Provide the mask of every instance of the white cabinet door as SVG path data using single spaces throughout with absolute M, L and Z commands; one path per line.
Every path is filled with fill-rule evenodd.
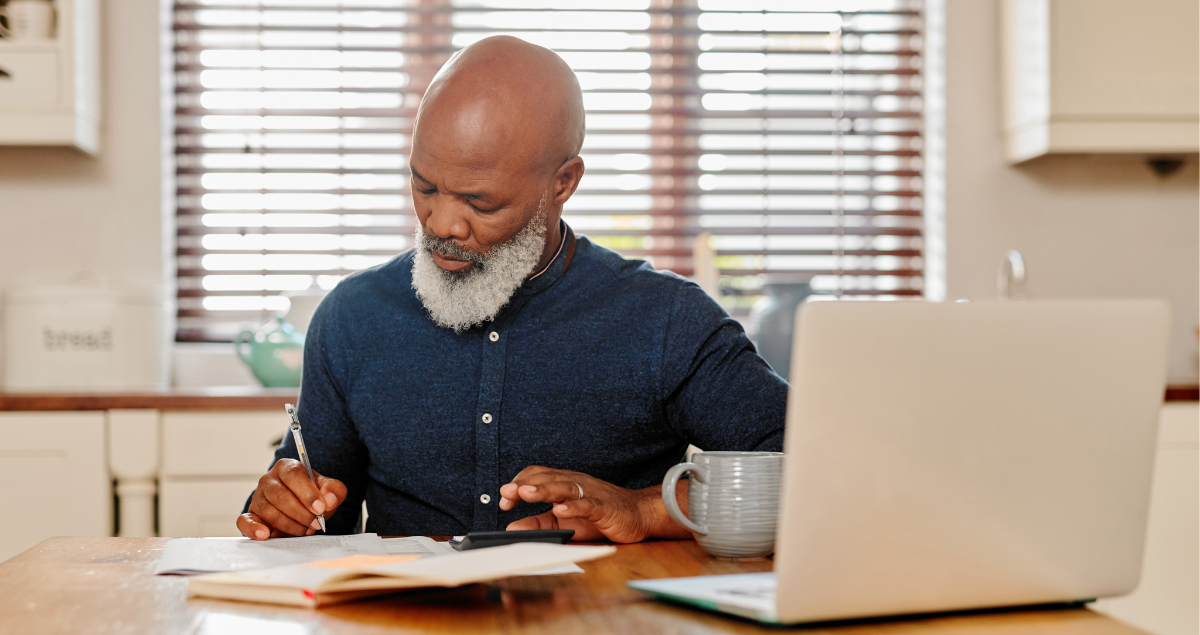
M 112 483 L 106 466 L 105 417 L 103 412 L 38 412 L 34 413 L 0 413 L 0 481 L 10 486 L 5 488 L 6 508 L 19 511 L 20 516 L 0 524 L 0 561 L 6 560 L 51 536 L 108 536 L 112 534 Z
M 281 408 L 276 412 L 165 412 L 162 418 L 163 456 L 159 489 L 159 534 L 166 537 L 239 536 L 235 522 L 247 497 L 257 485 L 258 478 L 270 468 L 275 446 L 287 431 L 288 418 Z
M 160 485 L 160 536 L 172 537 L 241 536 L 236 526 L 236 519 L 250 493 L 256 488 L 258 478 L 254 477 L 223 480 L 206 479 L 188 480 L 167 477 Z
M 260 476 L 270 468 L 275 446 L 288 430 L 288 417 L 282 408 L 277 412 L 165 412 L 162 417 L 163 437 L 162 473 L 166 476 Z

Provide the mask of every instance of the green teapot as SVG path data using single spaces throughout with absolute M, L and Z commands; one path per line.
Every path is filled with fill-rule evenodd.
M 266 324 L 256 332 L 247 329 L 238 334 L 233 341 L 238 356 L 249 368 L 264 387 L 297 387 L 301 385 L 303 355 L 305 336 L 295 332 L 292 326 L 280 316 Z M 249 345 L 249 354 L 244 352 L 245 345 Z

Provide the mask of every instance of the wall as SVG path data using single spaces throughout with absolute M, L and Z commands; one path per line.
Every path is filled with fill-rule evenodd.
M 1197 381 L 1195 328 L 1200 304 L 1198 197 L 1200 170 L 1194 156 L 1176 175 L 1158 178 L 1140 160 L 1099 157 L 1051 157 L 1016 167 L 1006 165 L 1002 154 L 998 0 L 946 0 L 945 191 L 945 284 L 947 297 L 994 297 L 996 272 L 1003 252 L 1013 248 L 1023 251 L 1030 271 L 1030 291 L 1034 297 L 1163 297 L 1172 302 L 1174 317 L 1170 379 L 1176 382 Z M 165 144 L 162 90 L 171 90 L 160 74 L 160 21 L 170 15 L 153 2 L 104 2 L 102 21 L 103 150 L 97 160 L 64 148 L 0 148 L 0 290 L 17 282 L 64 281 L 79 270 L 91 270 L 116 282 L 173 285 L 172 191 L 169 146 Z
M 0 290 L 19 284 L 68 282 L 78 272 L 87 271 L 116 285 L 173 285 L 173 182 L 163 177 L 172 174 L 170 148 L 165 144 L 162 89 L 171 83 L 160 76 L 160 20 L 170 15 L 160 10 L 159 2 L 125 1 L 101 2 L 101 151 L 96 159 L 67 148 L 0 147 Z
M 1167 299 L 1174 309 L 1169 378 L 1173 383 L 1194 383 L 1197 379 L 1197 342 L 1195 332 L 1200 316 L 1200 166 L 1193 155 L 1176 174 L 1159 178 L 1139 157 L 1077 156 L 1044 157 L 1018 166 L 1008 166 L 1003 157 L 999 0 L 945 0 L 945 277 L 947 298 L 990 298 L 996 295 L 996 276 L 1003 254 L 1010 249 L 1022 251 L 1029 271 L 1028 291 L 1033 298 L 1154 297 Z

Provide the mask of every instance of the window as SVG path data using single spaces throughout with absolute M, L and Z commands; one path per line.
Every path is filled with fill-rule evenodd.
M 739 316 L 757 299 L 764 273 L 785 272 L 811 277 L 814 289 L 845 296 L 898 297 L 922 294 L 920 5 L 917 0 L 381 0 L 203 0 L 176 4 L 179 339 L 227 341 L 246 321 L 259 321 L 288 306 L 285 292 L 331 287 L 350 272 L 384 262 L 409 246 L 414 228 L 406 165 L 411 119 L 428 81 L 453 51 L 490 34 L 508 33 L 554 49 L 576 70 L 585 93 L 588 131 L 582 153 L 587 169 L 579 189 L 563 211 L 575 230 L 630 257 L 648 258 L 655 266 L 691 276 L 693 249 L 698 236 L 716 250 L 724 305 Z

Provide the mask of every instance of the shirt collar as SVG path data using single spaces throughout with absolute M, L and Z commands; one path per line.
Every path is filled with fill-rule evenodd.
M 550 286 L 560 278 L 565 271 L 574 251 L 576 238 L 571 228 L 565 222 L 560 219 L 560 227 L 562 239 L 554 257 L 546 267 L 526 280 L 516 291 L 516 295 L 526 295 L 536 293 Z

